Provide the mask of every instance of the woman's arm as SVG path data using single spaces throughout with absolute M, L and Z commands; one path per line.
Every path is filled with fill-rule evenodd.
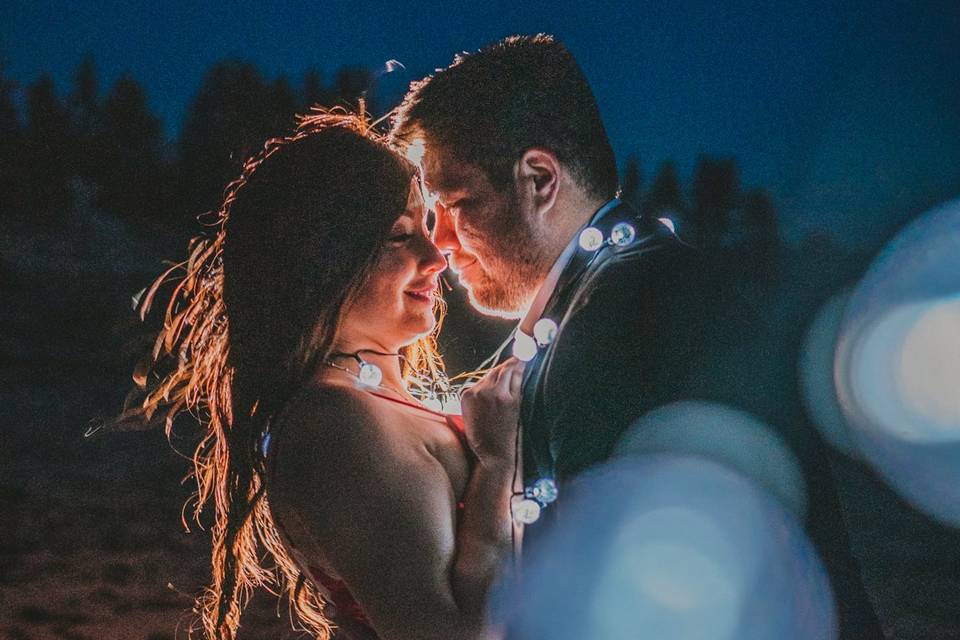
M 500 559 L 503 521 L 509 522 L 510 475 L 494 463 L 478 464 L 463 498 L 467 506 L 460 532 L 455 532 L 456 498 L 447 473 L 438 460 L 422 445 L 417 445 L 396 425 L 386 424 L 377 402 L 362 392 L 325 387 L 312 390 L 296 401 L 283 420 L 291 427 L 278 442 L 273 487 L 298 512 L 333 569 L 341 575 L 382 639 L 478 639 L 491 637 L 483 625 L 483 590 Z
M 522 471 L 515 467 L 520 462 L 517 447 L 520 384 L 522 380 L 523 363 L 512 358 L 488 373 L 480 382 L 463 393 L 462 400 L 467 437 L 478 459 L 465 492 L 463 517 L 457 537 L 458 551 L 454 568 L 454 589 L 459 601 L 471 609 L 484 610 L 487 596 L 498 569 L 505 569 L 505 562 L 512 556 L 514 527 L 511 514 L 511 501 L 515 479 L 522 478 Z

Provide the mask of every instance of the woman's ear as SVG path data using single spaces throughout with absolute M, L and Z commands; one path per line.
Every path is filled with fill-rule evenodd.
M 562 167 L 556 155 L 550 150 L 540 147 L 534 147 L 525 151 L 515 167 L 515 181 L 521 188 L 521 197 L 531 205 L 532 213 L 538 217 L 542 218 L 554 208 L 559 190 Z

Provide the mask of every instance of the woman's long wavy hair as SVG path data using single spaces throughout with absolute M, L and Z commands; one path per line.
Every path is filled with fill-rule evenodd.
M 207 638 L 229 640 L 236 637 L 242 611 L 256 587 L 264 586 L 277 595 L 287 594 L 292 612 L 303 629 L 324 640 L 330 637 L 334 625 L 324 613 L 324 601 L 285 550 L 272 518 L 265 492 L 265 462 L 260 445 L 273 417 L 330 354 L 343 314 L 360 291 L 379 258 L 390 228 L 405 208 L 415 168 L 388 147 L 361 117 L 344 113 L 318 112 L 302 118 L 294 135 L 269 140 L 261 153 L 246 162 L 240 177 L 227 187 L 214 234 L 191 241 L 188 259 L 159 276 L 140 307 L 144 315 L 164 283 L 186 271 L 167 304 L 163 326 L 149 361 L 134 375 L 139 386 L 150 389 L 132 412 L 145 419 L 165 418 L 168 438 L 176 415 L 187 410 L 200 418 L 205 430 L 192 458 L 197 489 L 192 505 L 195 521 L 212 504 L 212 582 L 197 599 L 195 608 Z M 434 338 L 438 329 L 404 350 L 404 375 L 437 378 L 443 373 Z

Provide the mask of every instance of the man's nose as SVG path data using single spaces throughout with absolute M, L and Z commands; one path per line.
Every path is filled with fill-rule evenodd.
M 438 201 L 435 208 L 435 214 L 436 218 L 432 235 L 433 242 L 440 251 L 448 253 L 452 253 L 458 251 L 461 247 L 456 231 L 453 217 L 447 212 L 443 206 Z

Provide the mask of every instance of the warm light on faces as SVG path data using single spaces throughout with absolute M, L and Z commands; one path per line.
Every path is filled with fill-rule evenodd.
M 379 261 L 354 302 L 344 317 L 341 330 L 344 341 L 357 347 L 372 348 L 393 352 L 427 334 L 436 326 L 434 308 L 439 291 L 437 279 L 446 266 L 446 261 L 430 238 L 426 223 L 426 210 L 417 182 L 413 180 L 411 186 L 406 209 L 394 223 L 388 235 Z
M 472 306 L 482 313 L 505 318 L 519 318 L 524 314 L 550 266 L 517 195 L 512 188 L 499 192 L 480 168 L 457 160 L 449 154 L 427 147 L 421 154 L 425 187 L 435 196 L 436 221 L 433 231 L 433 239 L 439 249 L 448 255 L 451 268 L 467 291 Z

